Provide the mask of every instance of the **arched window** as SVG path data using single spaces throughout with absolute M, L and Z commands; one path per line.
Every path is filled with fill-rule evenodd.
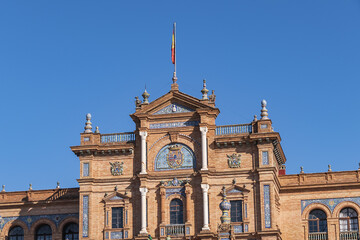
M 16 227 L 11 228 L 8 235 L 8 239 L 11 240 L 23 240 L 24 238 L 24 232 L 23 228 L 19 226 L 14 226 Z
M 183 208 L 183 202 L 179 199 L 173 199 L 170 203 L 170 224 L 182 224 L 184 223 Z
M 340 225 L 340 232 L 354 231 L 358 231 L 358 215 L 356 211 L 354 209 L 350 208 L 345 208 L 340 211 L 339 219 Z
M 50 226 L 46 224 L 43 224 L 37 228 L 35 236 L 35 240 L 52 240 L 52 230 Z
M 316 210 L 312 210 L 309 215 L 309 220 L 308 218 L 309 226 L 309 233 L 326 232 L 327 232 L 327 219 L 326 214 L 324 211 L 317 209 Z
M 74 223 L 68 223 L 63 229 L 63 240 L 78 240 L 79 238 L 79 228 L 78 224 Z

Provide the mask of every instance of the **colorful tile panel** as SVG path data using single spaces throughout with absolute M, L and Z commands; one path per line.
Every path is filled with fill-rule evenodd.
M 271 216 L 270 199 L 270 186 L 268 185 L 264 185 L 264 205 L 265 223 L 265 228 L 271 228 Z

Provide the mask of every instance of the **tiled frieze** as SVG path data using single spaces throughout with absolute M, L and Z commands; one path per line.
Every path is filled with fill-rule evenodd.
M 301 200 L 301 211 L 302 213 L 304 209 L 311 204 L 316 203 L 320 203 L 325 205 L 333 212 L 336 206 L 342 202 L 346 201 L 353 202 L 359 205 L 360 205 L 360 197 L 352 197 L 350 198 L 338 198 L 320 199 L 315 199 L 305 200 Z
M 186 196 L 185 194 L 185 190 L 182 186 L 182 188 L 167 188 L 166 191 L 166 198 L 170 196 L 170 195 L 177 194 L 181 195 L 185 197 Z
M 158 123 L 150 124 L 149 128 L 152 129 L 170 128 L 182 127 L 193 126 L 198 126 L 199 124 L 199 122 L 197 121 L 188 121 L 184 122 L 174 122 L 162 123 Z
M 59 223 L 65 219 L 69 217 L 73 217 L 78 218 L 79 215 L 76 213 L 72 214 L 62 214 L 42 215 L 37 215 L 25 216 L 5 217 L 1 217 L 0 215 L 0 231 L 2 230 L 6 223 L 7 223 L 14 220 L 19 220 L 25 223 L 28 227 L 30 229 L 32 224 L 38 220 L 41 219 L 48 219 L 52 221 L 58 228 Z

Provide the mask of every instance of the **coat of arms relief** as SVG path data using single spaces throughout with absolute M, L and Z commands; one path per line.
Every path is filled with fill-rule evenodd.
M 167 162 L 168 164 L 171 168 L 176 169 L 182 166 L 184 162 L 184 155 L 182 152 L 182 146 L 180 145 L 174 144 L 176 145 L 171 145 L 168 149 L 169 151 L 167 155 L 166 156 Z
M 123 166 L 124 162 L 119 163 L 121 162 L 117 162 L 119 161 L 113 163 L 109 162 L 111 166 L 110 170 L 112 175 L 115 176 L 123 175 Z
M 241 159 L 240 161 L 241 154 L 238 154 L 234 153 L 230 155 L 227 155 L 228 164 L 230 168 L 238 168 L 240 167 Z

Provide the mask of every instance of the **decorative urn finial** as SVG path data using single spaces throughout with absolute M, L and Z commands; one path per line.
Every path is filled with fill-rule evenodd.
M 268 116 L 268 110 L 266 108 L 267 104 L 266 100 L 262 100 L 261 103 L 262 108 L 261 111 L 261 120 L 264 120 L 269 119 Z
M 304 173 L 303 168 L 301 165 L 300 169 L 300 173 Z
M 331 172 L 332 171 L 331 166 L 332 165 L 328 165 L 328 172 Z
M 89 112 L 86 116 L 86 120 L 87 120 L 85 125 L 85 129 L 84 127 L 85 131 L 83 132 L 88 133 L 92 133 L 92 124 L 90 120 L 91 120 L 91 115 Z
M 97 125 L 96 128 L 95 133 L 100 133 L 99 128 Z
M 220 209 L 222 210 L 221 223 L 224 224 L 230 224 L 230 214 L 229 212 L 231 208 L 231 203 L 227 200 L 226 195 L 226 190 L 224 185 L 222 189 L 223 195 L 223 200 L 220 204 Z
M 137 95 L 135 98 L 135 104 L 136 108 L 140 108 L 141 104 L 141 101 L 138 97 Z
M 212 90 L 212 92 L 210 96 L 209 97 L 209 102 L 214 103 L 215 103 L 216 97 L 215 92 L 214 94 L 214 90 Z
M 30 182 L 29 187 L 28 191 L 29 190 L 32 190 L 32 184 Z
M 202 100 L 208 100 L 208 95 L 207 95 L 209 91 L 210 90 L 206 89 L 206 81 L 204 78 L 203 83 L 203 89 L 201 90 L 202 96 Z
M 147 91 L 145 87 L 145 90 L 143 94 L 142 93 L 143 100 L 143 104 L 149 104 L 149 103 L 148 99 L 150 95 Z
M 2 185 L 2 191 L 0 192 L 5 192 L 5 185 Z
M 58 180 L 57 183 L 56 189 L 59 189 L 60 187 L 60 182 Z

